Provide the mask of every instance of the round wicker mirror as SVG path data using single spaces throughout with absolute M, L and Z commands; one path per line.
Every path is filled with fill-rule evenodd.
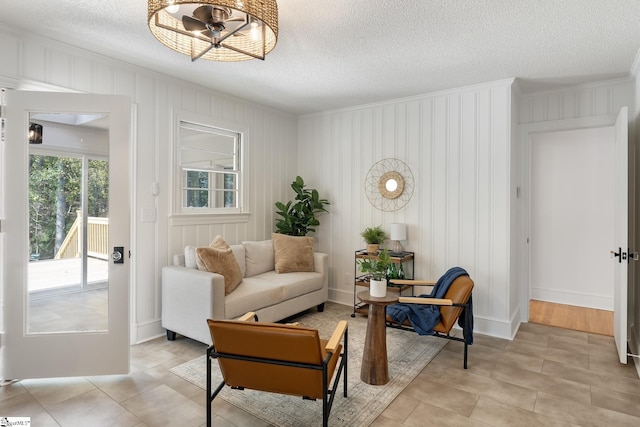
M 380 161 L 373 165 L 368 173 L 365 184 L 365 190 L 370 203 L 375 207 L 383 211 L 395 211 L 400 209 L 406 205 L 412 197 L 414 186 L 414 182 L 413 175 L 409 167 L 403 162 L 397 159 L 389 158 Z

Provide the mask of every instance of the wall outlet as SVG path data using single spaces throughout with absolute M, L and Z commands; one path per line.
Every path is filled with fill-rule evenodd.
M 347 285 L 352 285 L 353 283 L 353 279 L 351 273 L 344 272 L 344 284 Z

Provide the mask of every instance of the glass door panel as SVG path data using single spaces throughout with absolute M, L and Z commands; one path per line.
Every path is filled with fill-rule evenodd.
M 108 216 L 109 188 L 108 161 L 93 158 L 85 152 L 69 150 L 49 150 L 40 143 L 30 146 L 29 165 L 29 240 L 27 334 L 89 332 L 106 331 L 108 327 L 108 304 L 109 300 L 108 273 L 108 241 L 109 221 Z M 60 123 L 56 114 L 31 114 L 30 122 L 42 117 L 55 121 L 38 120 L 41 129 L 55 129 L 56 146 L 66 147 L 65 137 L 71 141 L 78 140 L 78 131 L 84 135 L 84 144 L 92 144 L 78 126 Z M 100 128 L 93 128 L 90 134 L 101 133 Z M 68 121 L 69 115 L 64 115 L 66 121 L 77 122 L 76 118 Z M 99 144 L 101 137 L 92 142 Z

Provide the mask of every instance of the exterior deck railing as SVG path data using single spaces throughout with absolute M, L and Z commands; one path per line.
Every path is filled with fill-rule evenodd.
M 108 259 L 108 218 L 100 217 L 88 217 L 87 224 L 87 255 L 96 258 L 106 260 Z M 81 211 L 77 211 L 77 216 L 58 251 L 55 256 L 55 259 L 74 258 L 79 257 L 82 239 L 82 215 Z

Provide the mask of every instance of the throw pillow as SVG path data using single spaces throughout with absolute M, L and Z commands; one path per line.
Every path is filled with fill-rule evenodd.
M 184 257 L 185 262 L 185 266 L 186 268 L 195 269 L 197 268 L 196 253 L 195 254 L 196 248 L 195 246 L 185 246 Z
M 311 272 L 315 271 L 313 248 L 313 238 L 304 236 L 291 236 L 277 233 L 273 233 L 272 236 L 274 250 L 275 264 L 275 270 L 277 273 L 298 272 Z
M 245 248 L 246 271 L 245 276 L 250 277 L 269 271 L 273 271 L 275 267 L 274 260 L 274 250 L 272 240 L 266 240 L 264 241 L 243 241 L 242 243 Z
M 196 260 L 198 269 L 219 274 L 224 277 L 225 285 L 225 295 L 229 294 L 242 282 L 242 273 L 231 248 L 226 243 L 221 236 L 216 236 L 212 242 L 210 247 L 202 247 L 196 248 Z

